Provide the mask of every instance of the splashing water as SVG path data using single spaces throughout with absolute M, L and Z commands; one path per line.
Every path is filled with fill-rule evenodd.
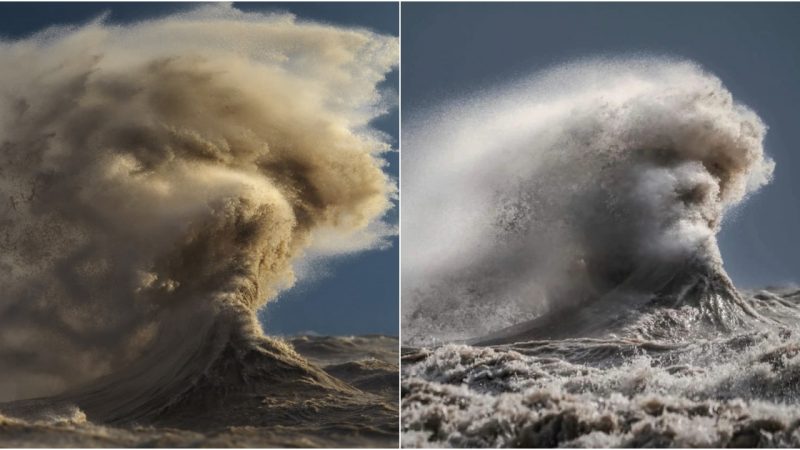
M 413 121 L 404 132 L 403 289 L 403 339 L 407 346 L 403 374 L 403 445 L 505 446 L 788 445 L 798 442 L 797 414 L 785 415 L 798 400 L 795 387 L 796 325 L 799 312 L 796 292 L 738 292 L 725 272 L 716 239 L 726 213 L 770 181 L 774 166 L 761 145 L 767 128 L 754 112 L 736 102 L 718 79 L 691 62 L 658 58 L 619 58 L 572 63 L 469 101 L 455 102 Z M 432 349 L 420 348 L 455 341 L 461 342 Z
M 353 397 L 358 391 L 310 364 L 282 342 L 264 337 L 255 317 L 257 309 L 295 282 L 294 265 L 310 252 L 314 257 L 359 251 L 384 245 L 393 228 L 381 220 L 395 196 L 395 184 L 383 170 L 387 139 L 369 125 L 390 106 L 378 86 L 398 62 L 397 39 L 367 31 L 297 21 L 293 16 L 242 13 L 229 5 L 215 5 L 186 13 L 124 26 L 107 24 L 100 20 L 83 26 L 49 29 L 22 40 L 0 42 L 0 223 L 2 227 L 0 262 L 0 402 L 55 395 L 43 403 L 78 405 L 93 422 L 147 421 L 171 411 L 173 423 L 182 423 L 180 407 L 216 408 L 232 392 L 304 389 L 308 395 Z M 0 411 L 28 410 L 24 404 L 5 405 Z M 238 421 L 216 417 L 215 427 Z M 364 401 L 384 408 L 367 394 Z

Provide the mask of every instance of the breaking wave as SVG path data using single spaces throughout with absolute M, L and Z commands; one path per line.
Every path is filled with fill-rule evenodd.
M 404 446 L 454 446 L 459 447 L 796 446 L 800 444 L 798 375 L 800 300 L 796 289 L 739 291 L 724 270 L 716 237 L 728 213 L 771 180 L 774 165 L 762 148 L 766 127 L 754 112 L 736 102 L 718 79 L 691 62 L 658 58 L 623 58 L 586 61 L 565 65 L 505 89 L 492 91 L 469 101 L 455 102 L 404 124 L 403 187 L 403 310 L 402 429 Z
M 724 273 L 715 237 L 726 213 L 771 179 L 774 163 L 763 154 L 762 141 L 766 128 L 755 113 L 735 101 L 719 80 L 692 63 L 651 58 L 589 61 L 563 66 L 499 92 L 492 92 L 467 102 L 449 104 L 410 126 L 404 137 L 404 196 L 410 200 L 403 206 L 403 296 L 404 340 L 412 344 L 470 338 L 549 313 L 592 307 L 599 321 L 655 297 L 674 296 L 678 302 L 703 303 L 704 319 L 725 328 L 741 314 L 751 314 Z
M 0 42 L 0 223 L 2 227 L 0 262 L 0 402 L 50 396 L 44 400 L 2 406 L 3 412 L 56 404 L 77 405 L 94 422 L 144 422 L 171 413 L 175 423 L 190 420 L 188 406 L 213 406 L 231 392 L 279 395 L 281 389 L 353 397 L 358 391 L 307 362 L 283 342 L 264 337 L 254 313 L 295 281 L 294 266 L 305 256 L 327 256 L 383 246 L 394 230 L 381 220 L 395 197 L 395 184 L 384 171 L 382 153 L 390 149 L 387 138 L 369 125 L 392 105 L 378 86 L 398 62 L 397 39 L 364 30 L 301 22 L 292 16 L 243 13 L 223 4 L 125 26 L 96 21 L 82 26 L 47 29 L 26 39 Z

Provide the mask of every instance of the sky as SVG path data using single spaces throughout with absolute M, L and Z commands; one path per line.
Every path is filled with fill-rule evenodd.
M 391 247 L 385 250 L 375 250 L 329 260 L 311 281 L 301 282 L 294 288 L 282 294 L 258 315 L 267 333 L 281 335 L 312 333 L 327 335 L 349 335 L 372 334 L 397 335 L 399 324 L 398 306 L 399 278 L 398 237 L 391 238 Z M 0 2 L 0 37 L 7 39 L 22 38 L 49 26 L 85 23 L 107 12 L 107 22 L 122 24 L 160 16 L 189 9 L 196 5 L 181 3 L 10 3 Z M 234 3 L 235 7 L 244 11 L 274 12 L 291 12 L 300 19 L 369 29 L 382 34 L 398 36 L 398 5 L 394 3 L 275 3 Z M 399 132 L 397 107 L 392 112 L 376 120 L 373 126 L 389 135 L 393 148 L 397 149 Z M 399 176 L 398 153 L 394 152 L 384 155 L 389 164 L 386 170 L 396 180 Z M 393 92 L 398 92 L 399 74 L 396 69 L 390 74 L 382 87 Z M 397 223 L 397 208 L 389 212 L 388 222 Z
M 754 195 L 728 217 L 719 238 L 726 269 L 738 287 L 751 288 L 800 283 L 800 155 L 796 147 L 800 139 L 800 85 L 800 3 L 688 3 L 402 3 L 402 116 L 411 117 L 439 102 L 468 96 L 494 85 L 510 82 L 560 63 L 590 56 L 643 54 L 690 58 L 720 78 L 737 100 L 755 110 L 769 127 L 765 143 L 766 152 L 777 163 L 773 182 Z

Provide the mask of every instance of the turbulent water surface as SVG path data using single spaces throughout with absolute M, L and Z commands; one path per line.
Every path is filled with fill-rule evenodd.
M 148 414 L 109 420 L 102 403 L 88 402 L 85 396 L 51 398 L 0 404 L 0 445 L 7 447 L 97 447 L 153 446 L 158 447 L 272 447 L 303 446 L 339 447 L 344 446 L 395 447 L 397 443 L 398 343 L 396 338 L 380 336 L 334 337 L 303 336 L 285 340 L 262 338 L 248 342 L 231 341 L 219 353 L 214 362 L 199 373 L 192 383 L 169 392 L 170 404 L 153 409 Z M 137 393 L 130 392 L 130 402 L 138 402 Z
M 434 348 L 406 348 L 403 353 L 402 412 L 404 446 L 550 446 L 583 447 L 676 446 L 797 447 L 800 441 L 800 330 L 792 326 L 756 327 L 715 337 L 662 339 L 630 334 L 603 337 L 523 340 L 507 344 L 481 345 L 449 344 Z M 754 310 L 770 315 L 778 312 L 789 322 L 800 320 L 800 291 L 773 293 L 764 291 L 749 297 Z M 672 326 L 676 320 L 692 320 L 695 311 L 677 309 L 669 312 L 645 314 L 642 321 Z
M 403 446 L 592 446 L 800 446 L 800 290 L 788 288 L 748 292 L 737 289 L 727 275 L 715 238 L 729 213 L 771 179 L 774 164 L 761 147 L 766 127 L 754 112 L 736 102 L 718 79 L 691 62 L 654 58 L 626 58 L 572 63 L 472 100 L 454 103 L 412 123 L 404 141 L 404 215 L 403 279 L 402 436 Z

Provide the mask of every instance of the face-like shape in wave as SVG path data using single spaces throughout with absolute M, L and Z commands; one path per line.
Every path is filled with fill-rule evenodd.
M 245 14 L 222 5 L 181 15 L 122 27 L 95 23 L 72 29 L 53 29 L 18 42 L 0 42 L 0 192 L 1 204 L 0 308 L 0 401 L 49 394 L 122 367 L 159 340 L 186 345 L 202 336 L 205 324 L 231 311 L 245 323 L 253 321 L 255 310 L 294 282 L 293 264 L 308 250 L 322 256 L 380 246 L 389 228 L 379 220 L 390 206 L 395 187 L 383 171 L 384 137 L 369 128 L 369 122 L 386 110 L 377 86 L 397 62 L 396 40 L 366 31 L 297 22 L 292 16 Z
M 770 180 L 773 165 L 761 148 L 765 127 L 754 112 L 736 103 L 719 80 L 688 61 L 637 59 L 597 60 L 567 65 L 466 102 L 455 103 L 404 123 L 402 248 L 404 340 L 408 343 L 431 343 L 431 339 L 459 339 L 478 336 L 534 317 L 546 311 L 597 300 L 612 291 L 654 292 L 690 261 L 721 268 L 715 236 L 727 211 Z

